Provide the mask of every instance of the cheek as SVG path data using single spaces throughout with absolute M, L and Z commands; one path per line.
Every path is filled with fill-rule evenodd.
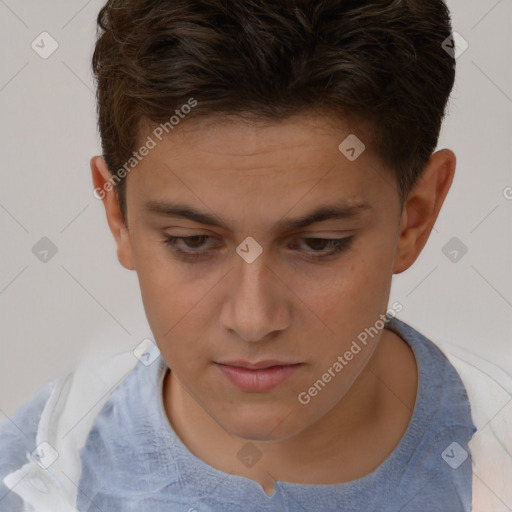
M 322 342 L 320 352 L 318 345 L 309 347 L 309 353 L 316 362 L 312 372 L 316 379 L 320 379 L 324 373 L 336 363 L 338 357 L 347 354 L 347 360 L 337 365 L 338 371 L 342 363 L 343 369 L 337 372 L 333 370 L 336 376 L 327 387 L 334 392 L 343 391 L 352 381 L 371 355 L 384 325 L 383 318 L 387 309 L 391 284 L 391 275 L 388 269 L 392 260 L 392 247 L 384 247 L 379 240 L 370 240 L 363 251 L 363 243 L 345 266 L 341 265 L 332 273 L 328 286 L 318 287 L 312 281 L 308 288 L 303 288 L 301 294 L 313 315 L 308 311 L 310 333 Z M 329 401 L 331 392 L 327 391 L 321 400 Z
M 176 275 L 168 269 L 164 271 L 156 271 L 152 269 L 147 272 L 140 272 L 139 277 L 142 298 L 148 322 L 157 341 L 164 344 L 169 340 L 178 338 L 183 339 L 184 335 L 190 336 L 199 331 L 199 319 L 204 313 L 204 308 L 209 306 L 205 300 L 206 290 L 189 282 L 185 283 Z
M 375 309 L 386 308 L 391 283 L 394 248 L 392 232 L 388 234 L 383 228 L 380 233 L 368 236 L 366 242 L 362 244 L 359 252 L 354 255 L 350 271 L 353 277 L 349 278 L 351 299 L 354 308 L 363 315 L 367 312 L 375 314 Z
M 329 328 L 334 335 L 340 335 L 344 338 L 357 333 L 357 329 L 369 322 L 373 324 L 377 315 L 386 310 L 391 281 L 391 277 L 386 270 L 390 260 L 381 250 L 380 257 L 368 255 L 354 254 L 348 264 L 333 269 L 328 282 L 324 281 L 320 287 L 316 281 L 309 281 L 298 288 L 302 290 L 299 295 L 323 324 L 324 329 Z
M 193 370 L 196 361 L 190 354 L 203 354 L 207 356 L 211 350 L 209 340 L 204 333 L 204 321 L 210 316 L 215 295 L 215 285 L 220 279 L 215 275 L 201 274 L 167 255 L 163 249 L 161 255 L 149 251 L 141 252 L 137 261 L 137 271 L 143 304 L 149 325 L 162 355 L 170 367 L 172 362 L 183 371 Z
M 191 288 L 190 283 L 185 284 L 186 274 L 177 262 L 171 258 L 164 246 L 155 240 L 147 240 L 146 243 L 142 242 L 133 244 L 135 265 L 145 312 L 150 326 L 154 335 L 158 340 L 173 328 L 191 307 L 190 303 L 193 298 L 187 299 L 187 294 L 190 294 Z

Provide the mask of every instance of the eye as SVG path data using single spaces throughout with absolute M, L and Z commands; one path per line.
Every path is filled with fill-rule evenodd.
M 167 235 L 163 242 L 165 246 L 170 247 L 170 249 L 178 255 L 181 259 L 194 261 L 200 258 L 204 258 L 205 251 L 196 250 L 202 246 L 201 242 L 205 239 L 212 238 L 208 235 L 199 235 L 184 237 L 179 237 Z M 186 244 L 186 249 L 192 249 L 191 253 L 178 247 L 178 244 L 181 240 Z
M 308 254 L 308 258 L 315 260 L 320 260 L 332 257 L 346 250 L 350 247 L 353 237 L 353 236 L 337 239 L 315 238 L 304 238 L 302 239 L 307 245 L 316 250 L 310 251 L 306 251 Z M 332 248 L 328 251 L 321 250 L 325 246 Z
M 212 249 L 204 249 L 204 242 L 213 237 L 206 235 L 199 235 L 184 237 L 179 237 L 167 235 L 163 242 L 165 246 L 170 248 L 179 258 L 188 261 L 195 261 L 208 258 L 208 254 Z M 306 258 L 317 261 L 333 257 L 349 248 L 352 242 L 353 236 L 337 239 L 317 238 L 310 237 L 299 239 L 314 250 L 303 250 L 306 254 Z M 331 250 L 321 250 L 329 246 Z M 292 246 L 293 250 L 297 246 Z

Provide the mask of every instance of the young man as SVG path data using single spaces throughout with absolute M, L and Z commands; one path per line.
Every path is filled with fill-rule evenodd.
M 115 360 L 104 362 L 92 371 L 83 368 L 50 384 L 1 428 L 1 510 L 158 511 L 471 511 L 473 482 L 471 438 L 477 431 L 466 386 L 457 370 L 432 342 L 394 315 L 403 309 L 399 301 L 388 307 L 392 276 L 411 267 L 425 245 L 453 180 L 456 156 L 448 149 L 434 152 L 454 75 L 454 58 L 442 45 L 451 35 L 449 12 L 440 0 L 368 2 L 320 1 L 275 2 L 110 0 L 97 16 L 101 30 L 92 63 L 98 82 L 98 112 L 103 154 L 90 160 L 96 196 L 103 201 L 121 265 L 138 273 L 144 307 L 156 346 L 149 341 Z

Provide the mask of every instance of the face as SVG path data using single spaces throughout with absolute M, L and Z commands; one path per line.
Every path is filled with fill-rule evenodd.
M 368 147 L 353 161 L 337 148 L 352 129 L 326 117 L 302 115 L 274 124 L 251 124 L 233 120 L 221 122 L 212 118 L 185 121 L 155 146 L 128 175 L 126 193 L 128 229 L 118 241 L 118 255 L 124 266 L 137 271 L 146 315 L 157 344 L 175 382 L 227 432 L 245 439 L 272 440 L 288 438 L 334 412 L 373 352 L 380 334 L 358 345 L 349 361 L 344 356 L 361 333 L 377 324 L 387 310 L 392 274 L 398 272 L 397 245 L 404 220 L 394 179 Z M 230 362 L 270 365 L 269 361 L 282 367 L 265 373 L 233 368 Z M 330 208 L 339 214 L 310 217 L 313 213 Z M 327 371 L 331 377 L 322 386 L 317 383 Z M 145 142 L 150 130 L 140 138 Z

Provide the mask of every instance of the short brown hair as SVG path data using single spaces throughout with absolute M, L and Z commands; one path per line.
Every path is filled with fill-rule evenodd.
M 92 65 L 97 84 L 97 109 L 103 156 L 112 175 L 132 157 L 143 122 L 164 123 L 181 106 L 194 98 L 197 103 L 187 117 L 216 114 L 247 115 L 260 119 L 279 120 L 308 109 L 323 108 L 341 117 L 359 119 L 371 126 L 373 149 L 395 176 L 401 205 L 436 147 L 447 101 L 455 79 L 455 60 L 441 45 L 451 34 L 450 14 L 443 0 L 377 0 L 364 2 L 348 0 L 108 0 L 98 14 L 97 23 L 102 30 L 96 42 Z M 123 216 L 126 221 L 125 182 L 123 178 L 115 186 Z

